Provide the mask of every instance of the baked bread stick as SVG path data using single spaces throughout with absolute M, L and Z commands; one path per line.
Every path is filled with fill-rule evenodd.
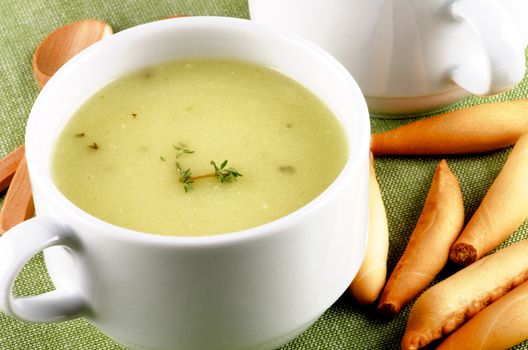
M 469 265 L 492 250 L 507 238 L 521 225 L 528 215 L 528 134 L 525 134 L 518 140 L 501 171 L 493 183 L 476 211 L 451 249 L 450 258 L 453 262 L 463 265 Z
M 413 350 L 421 348 L 433 341 L 451 333 L 461 326 L 464 322 L 476 315 L 479 311 L 528 279 L 528 240 L 524 240 L 483 258 L 435 285 L 422 294 L 415 303 L 409 315 L 406 329 L 401 344 L 403 350 Z
M 373 163 L 373 156 L 371 152 L 370 165 L 369 212 L 368 235 L 368 240 L 365 258 L 356 276 L 350 285 L 349 290 L 353 297 L 361 304 L 373 304 L 377 299 L 386 281 L 389 240 L 388 225 L 384 206 Z
M 382 155 L 433 155 L 477 153 L 495 150 L 515 144 L 522 134 L 528 132 L 528 101 L 519 100 L 507 102 L 479 105 L 416 121 L 389 131 L 372 135 L 371 150 L 375 156 Z
M 446 161 L 442 160 L 439 164 L 434 175 L 431 186 L 422 211 L 405 251 L 399 261 L 391 275 L 384 289 L 378 308 L 379 312 L 393 316 L 397 313 L 432 282 L 435 277 L 442 269 L 448 260 L 450 247 L 461 232 L 464 222 L 464 208 L 461 190 L 456 178 L 449 168 Z
M 480 312 L 440 344 L 437 350 L 456 350 L 460 349 L 471 350 L 498 350 L 507 349 L 516 345 L 528 339 L 528 282 L 525 282 L 508 293 Z

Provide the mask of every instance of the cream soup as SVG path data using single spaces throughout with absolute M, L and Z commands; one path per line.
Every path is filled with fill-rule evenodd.
M 112 82 L 84 103 L 65 127 L 57 140 L 52 161 L 53 180 L 61 192 L 79 208 L 109 223 L 144 232 L 163 235 L 192 236 L 219 234 L 253 227 L 273 221 L 304 206 L 327 188 L 343 169 L 348 156 L 348 145 L 341 125 L 328 108 L 313 94 L 299 83 L 272 69 L 247 62 L 225 59 L 189 59 L 169 62 L 127 75 Z M 223 179 L 216 177 L 212 161 L 219 167 L 227 159 L 227 164 L 221 172 Z

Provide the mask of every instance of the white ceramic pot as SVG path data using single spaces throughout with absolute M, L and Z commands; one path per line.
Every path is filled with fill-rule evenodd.
M 327 50 L 349 69 L 358 82 L 372 111 L 384 113 L 404 113 L 422 111 L 450 103 L 470 94 L 479 95 L 495 94 L 513 87 L 523 78 L 525 70 L 525 57 L 524 50 L 528 42 L 528 24 L 525 17 L 528 12 L 528 1 L 522 0 L 249 0 L 251 18 L 256 21 L 301 34 Z
M 369 124 L 367 107 L 359 89 L 347 70 L 328 54 L 311 43 L 245 20 L 209 17 L 195 17 L 160 21 L 125 30 L 94 45 L 67 63 L 45 86 L 34 105 L 27 125 L 26 151 L 37 216 L 13 228 L 0 239 L 0 308 L 16 318 L 34 322 L 53 322 L 83 316 L 111 337 L 131 348 L 160 349 L 271 349 L 288 341 L 308 327 L 344 292 L 358 269 L 364 254 L 367 224 Z M 95 92 L 111 81 L 131 71 L 168 60 L 195 56 L 230 57 L 252 61 L 278 69 L 305 85 L 326 103 L 343 125 L 350 147 L 350 156 L 343 171 L 327 190 L 306 206 L 274 222 L 244 231 L 206 237 L 166 237 L 137 232 L 106 223 L 76 207 L 59 192 L 50 178 L 50 159 L 56 138 L 77 108 Z M 44 248 L 46 264 L 57 290 L 46 294 L 28 297 L 13 297 L 12 288 L 17 273 L 28 260 Z

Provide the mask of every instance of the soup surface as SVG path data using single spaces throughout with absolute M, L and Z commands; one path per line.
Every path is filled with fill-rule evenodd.
M 56 143 L 52 164 L 53 179 L 60 191 L 81 209 L 109 223 L 144 232 L 165 235 L 192 236 L 218 234 L 240 230 L 264 224 L 286 215 L 304 206 L 327 188 L 344 167 L 348 154 L 348 146 L 341 125 L 328 108 L 313 94 L 297 82 L 272 69 L 246 62 L 224 59 L 189 59 L 166 63 L 127 75 L 109 84 L 88 100 L 76 113 L 63 130 Z M 226 159 L 228 163 L 221 172 L 228 177 L 221 183 L 210 161 L 220 166 Z M 236 178 L 225 171 L 231 168 L 242 175 Z

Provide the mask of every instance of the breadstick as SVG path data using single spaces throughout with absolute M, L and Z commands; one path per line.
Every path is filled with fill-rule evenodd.
M 433 180 L 420 217 L 408 243 L 407 247 L 386 284 L 378 307 L 378 311 L 392 316 L 396 314 L 428 285 L 442 269 L 448 260 L 450 247 L 461 232 L 464 222 L 464 208 L 462 194 L 457 179 L 450 170 L 444 159 L 439 164 L 434 175 Z
M 455 263 L 467 265 L 475 261 L 492 250 L 508 237 L 521 225 L 528 215 L 528 134 L 524 134 L 519 140 L 513 149 L 500 173 L 495 180 L 485 196 L 479 207 L 451 249 L 450 258 Z
M 19 164 L 21 159 L 24 155 L 25 150 L 23 145 L 16 149 L 0 160 L 0 192 L 2 192 L 8 187 Z
M 456 350 L 460 349 L 471 350 L 492 350 L 507 349 L 528 339 L 528 281 L 524 283 L 502 297 L 480 312 L 444 341 L 436 350 Z
M 0 210 L 0 236 L 13 226 L 28 219 L 33 216 L 34 208 L 30 183 L 26 160 L 25 155 L 21 160 L 18 166 L 12 181 L 7 192 L 2 208 Z
M 373 156 L 371 152 L 370 169 L 370 179 L 368 241 L 366 255 L 357 275 L 352 282 L 349 288 L 351 295 L 361 304 L 373 304 L 378 297 L 386 281 L 388 249 L 389 244 L 388 239 L 388 225 L 384 206 L 373 163 Z
M 420 120 L 383 133 L 372 135 L 371 149 L 374 155 L 429 155 L 477 153 L 499 149 L 515 144 L 521 134 L 528 132 L 528 101 L 519 100 L 508 102 L 479 105 Z
M 482 309 L 528 279 L 528 240 L 524 240 L 501 250 L 478 261 L 430 288 L 419 297 L 411 310 L 401 345 L 403 350 L 414 350 L 425 346 L 432 341 L 452 332 L 462 325 L 465 321 L 471 318 Z

